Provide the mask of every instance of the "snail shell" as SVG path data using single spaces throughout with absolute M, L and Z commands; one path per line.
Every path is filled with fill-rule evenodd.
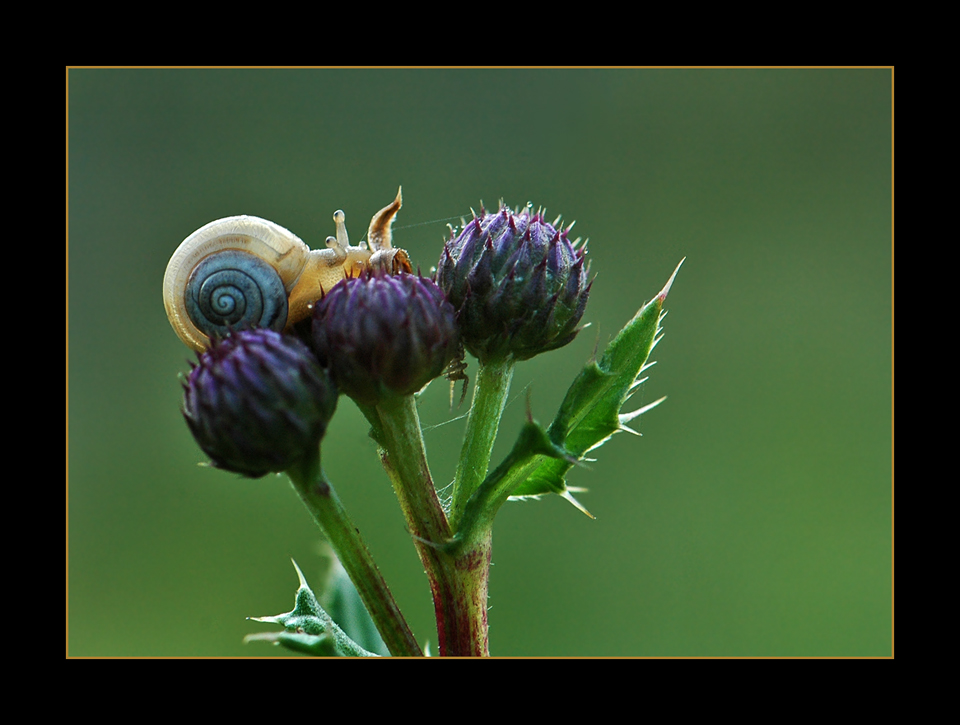
M 411 270 L 405 250 L 391 247 L 391 223 L 402 203 L 399 190 L 396 200 L 372 217 L 368 233 L 370 245 L 350 246 L 342 210 L 333 214 L 338 236 L 326 238 L 326 249 L 312 250 L 295 234 L 275 223 L 255 216 L 235 216 L 213 221 L 197 230 L 182 242 L 169 261 L 163 281 L 163 299 L 168 318 L 176 333 L 185 344 L 198 352 L 207 348 L 211 338 L 225 335 L 228 330 L 249 327 L 267 327 L 280 331 L 309 316 L 314 302 L 340 280 L 369 268 L 385 269 L 389 273 Z

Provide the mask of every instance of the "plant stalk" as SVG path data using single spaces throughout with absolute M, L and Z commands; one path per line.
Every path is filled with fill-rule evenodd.
M 452 531 L 436 491 L 428 466 L 415 399 L 412 395 L 384 400 L 377 407 L 380 429 L 381 460 L 393 485 L 415 545 L 428 577 L 434 602 L 438 632 L 438 646 L 441 656 L 489 656 L 487 606 L 490 540 L 476 542 L 474 546 L 460 550 L 454 555 L 443 548 L 452 537 Z
M 501 418 L 505 407 L 515 367 L 515 360 L 511 357 L 504 359 L 491 361 L 481 364 L 477 376 L 471 407 L 467 421 L 462 450 L 453 486 L 451 517 L 455 531 L 459 528 L 467 502 L 486 477 Z
M 347 514 L 338 496 L 321 468 L 319 447 L 315 454 L 307 456 L 287 471 L 294 488 L 326 536 L 340 561 L 350 577 L 390 653 L 395 656 L 423 656 L 423 653 L 355 526 Z

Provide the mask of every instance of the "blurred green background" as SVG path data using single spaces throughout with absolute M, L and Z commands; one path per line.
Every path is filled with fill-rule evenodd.
M 596 280 L 585 318 L 591 325 L 570 346 L 519 365 L 494 461 L 502 459 L 520 427 L 528 390 L 535 416 L 548 423 L 575 373 L 662 286 L 682 256 L 687 258 L 666 303 L 665 336 L 653 354 L 658 363 L 629 409 L 667 394 L 669 400 L 641 420 L 642 438 L 619 435 L 598 452 L 598 462 L 569 476 L 595 521 L 557 497 L 504 506 L 495 528 L 489 619 L 492 653 L 505 656 L 887 656 L 892 652 L 892 72 L 888 69 L 667 70 L 77 69 L 68 71 L 68 654 L 75 656 L 275 656 L 285 651 L 241 641 L 245 634 L 272 628 L 244 618 L 290 610 L 297 581 L 291 556 L 311 579 L 320 570 L 318 531 L 284 477 L 247 481 L 207 468 L 180 415 L 179 377 L 190 356 L 166 323 L 160 283 L 168 257 L 183 238 L 209 220 L 242 213 L 271 218 L 316 247 L 333 231 L 332 212 L 342 207 L 354 241 L 402 183 L 404 199 L 394 238 L 425 271 L 437 262 L 448 219 L 497 202 L 543 205 L 587 236 Z M 365 537 L 419 639 L 437 643 L 427 584 L 361 416 L 344 398 L 324 445 L 324 466 Z M 442 381 L 422 396 L 428 453 L 438 483 L 451 480 L 464 424 Z

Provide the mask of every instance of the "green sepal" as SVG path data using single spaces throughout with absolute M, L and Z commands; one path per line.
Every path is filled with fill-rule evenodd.
M 620 409 L 644 380 L 641 375 L 652 363 L 647 363 L 651 351 L 661 337 L 660 323 L 663 316 L 663 303 L 683 260 L 682 259 L 661 292 L 642 307 L 609 344 L 599 359 L 594 359 L 583 368 L 568 390 L 557 414 L 547 431 L 550 441 L 565 450 L 573 460 L 581 461 L 590 452 L 600 446 L 621 430 L 636 433 L 626 424 L 663 401 L 664 397 L 631 413 L 621 414 Z M 552 493 L 562 495 L 587 513 L 571 495 L 564 477 L 573 464 L 569 460 L 553 457 L 538 457 L 535 461 L 510 474 L 511 479 L 520 479 L 511 492 L 511 498 L 531 497 Z
M 300 583 L 296 594 L 294 610 L 284 614 L 261 617 L 249 617 L 253 621 L 273 623 L 282 625 L 286 631 L 251 634 L 244 638 L 244 642 L 265 641 L 284 646 L 292 650 L 316 656 L 372 657 L 378 655 L 363 648 L 354 641 L 337 625 L 326 611 L 322 608 L 295 561 L 293 561 Z

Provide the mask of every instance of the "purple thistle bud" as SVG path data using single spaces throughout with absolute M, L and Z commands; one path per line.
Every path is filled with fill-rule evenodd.
M 516 212 L 502 205 L 496 213 L 484 213 L 467 224 L 459 235 L 446 243 L 438 265 L 437 282 L 457 311 L 457 319 L 465 347 L 482 362 L 511 355 L 519 361 L 565 345 L 576 337 L 589 293 L 589 264 L 585 264 L 585 251 L 567 238 L 569 229 L 558 229 L 528 208 Z
M 306 346 L 296 339 L 265 328 L 259 328 L 230 333 L 222 339 L 213 339 L 210 348 L 199 355 L 184 385 L 183 415 L 194 437 L 214 466 L 254 478 L 273 472 L 282 472 L 308 454 L 314 453 L 336 408 L 338 394 L 329 376 Z
M 340 390 L 361 403 L 376 404 L 388 396 L 402 396 L 414 393 L 442 373 L 460 350 L 454 310 L 435 283 L 418 275 L 406 274 L 389 275 L 371 272 L 338 283 L 314 306 L 313 329 L 314 349 L 322 364 L 328 367 Z

